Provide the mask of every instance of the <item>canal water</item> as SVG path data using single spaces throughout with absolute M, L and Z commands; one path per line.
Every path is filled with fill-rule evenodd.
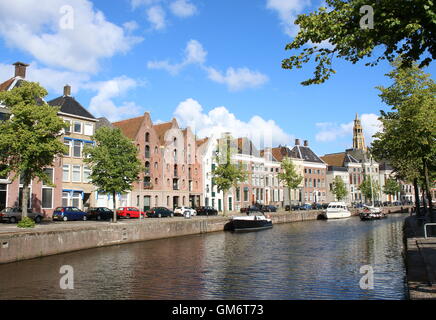
M 272 229 L 247 233 L 222 232 L 166 239 L 88 250 L 8 264 L 0 266 L 0 299 L 221 299 L 406 299 L 406 294 L 402 234 L 404 215 L 394 214 L 385 219 L 378 221 L 362 221 L 357 217 L 333 221 L 313 221 L 276 225 Z M 72 266 L 74 273 L 74 290 L 64 290 L 60 288 L 60 268 L 64 265 Z M 370 265 L 374 272 L 374 289 L 361 289 L 359 282 L 362 276 L 360 267 Z

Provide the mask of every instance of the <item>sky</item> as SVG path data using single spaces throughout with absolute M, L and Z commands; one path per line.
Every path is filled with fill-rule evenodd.
M 293 53 L 284 49 L 299 29 L 292 23 L 298 14 L 311 12 L 323 3 L 315 0 L 143 0 L 22 0 L 16 1 L 0 0 L 0 82 L 13 77 L 13 62 L 20 61 L 30 64 L 27 73 L 28 80 L 40 82 L 49 92 L 46 101 L 61 95 L 65 84 L 72 85 L 72 95 L 96 117 L 104 116 L 113 121 L 139 116 L 148 110 L 154 122 L 170 121 L 174 116 L 182 127 L 190 126 L 199 138 L 223 131 L 230 131 L 235 137 L 248 136 L 258 145 L 294 145 L 295 138 L 308 141 L 313 150 L 320 155 L 342 151 L 352 146 L 352 127 L 356 112 L 360 115 L 368 144 L 379 127 L 378 116 L 381 109 L 387 110 L 380 100 L 376 86 L 387 86 L 391 83 L 385 75 L 392 68 L 385 61 L 374 67 L 366 67 L 363 62 L 352 64 L 343 60 L 334 60 L 335 74 L 324 84 L 305 87 L 299 83 L 312 75 L 314 64 L 308 64 L 298 70 L 283 70 L 280 62 Z M 435 70 L 434 64 L 424 70 L 432 75 Z

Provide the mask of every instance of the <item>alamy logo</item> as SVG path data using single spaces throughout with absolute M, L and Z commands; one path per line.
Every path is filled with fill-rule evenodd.
M 360 288 L 363 290 L 370 290 L 374 289 L 374 272 L 372 266 L 368 265 L 365 265 L 360 268 L 360 274 L 364 274 L 361 278 L 359 282 Z
M 67 29 L 71 30 L 74 29 L 74 10 L 72 6 L 68 5 L 65 5 L 60 8 L 59 13 L 62 15 L 59 21 L 59 25 L 60 29 Z
M 62 265 L 60 269 L 59 273 L 64 275 L 60 278 L 60 288 L 64 290 L 70 289 L 74 289 L 74 271 L 72 266 L 68 265 Z
M 374 29 L 374 10 L 371 6 L 367 5 L 365 5 L 360 8 L 360 13 L 365 15 L 361 17 L 359 24 L 361 29 Z

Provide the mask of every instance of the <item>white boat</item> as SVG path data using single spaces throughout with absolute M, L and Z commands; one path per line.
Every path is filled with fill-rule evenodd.
M 327 219 L 334 219 L 347 218 L 351 216 L 351 213 L 344 202 L 331 202 L 324 213 L 324 217 Z
M 263 229 L 272 228 L 272 220 L 268 217 L 267 217 L 261 212 L 249 212 L 249 214 L 245 216 L 235 216 L 230 220 L 231 226 L 232 231 L 246 231 L 259 230 Z
M 359 214 L 361 220 L 373 220 L 382 219 L 387 217 L 387 215 L 383 213 L 381 209 L 373 206 L 366 205 L 365 204 Z

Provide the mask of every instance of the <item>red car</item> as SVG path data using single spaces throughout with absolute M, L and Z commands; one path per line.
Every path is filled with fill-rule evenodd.
M 132 207 L 120 207 L 116 209 L 117 218 L 127 218 L 125 219 L 134 218 L 139 218 L 140 216 L 144 217 L 144 212 L 139 210 L 138 208 Z

